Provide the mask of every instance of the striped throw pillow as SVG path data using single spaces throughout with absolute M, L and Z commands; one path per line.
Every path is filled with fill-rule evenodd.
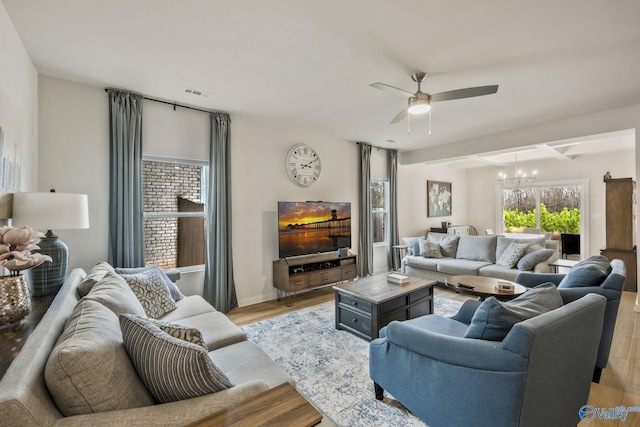
M 208 356 L 207 352 L 202 346 L 176 338 L 163 331 L 149 319 L 129 314 L 123 314 L 119 316 L 124 345 L 135 368 L 143 383 L 159 404 L 187 399 L 217 392 L 234 386 L 223 372 L 219 370 Z

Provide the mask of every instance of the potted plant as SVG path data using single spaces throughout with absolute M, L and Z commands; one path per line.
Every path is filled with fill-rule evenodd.
M 24 270 L 38 266 L 46 261 L 51 262 L 51 257 L 30 251 L 40 249 L 37 243 L 44 234 L 25 225 L 17 228 L 10 226 L 0 227 L 0 266 L 9 270 L 10 275 L 0 277 L 0 329 L 15 325 L 23 320 L 31 312 L 31 300 L 28 285 L 24 275 L 19 274 Z

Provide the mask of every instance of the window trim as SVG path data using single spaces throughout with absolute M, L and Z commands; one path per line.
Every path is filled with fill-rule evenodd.
M 384 229 L 385 231 L 384 235 L 386 240 L 379 242 L 373 242 L 373 248 L 377 247 L 388 246 L 389 242 L 388 227 L 389 229 L 389 212 L 388 208 L 389 202 L 389 180 L 384 178 L 371 178 L 371 182 L 376 181 L 382 181 L 384 184 L 385 208 L 381 210 L 373 208 L 370 213 L 373 221 L 373 214 L 381 212 L 385 213 Z

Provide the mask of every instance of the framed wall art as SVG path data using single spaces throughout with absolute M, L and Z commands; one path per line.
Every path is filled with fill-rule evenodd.
M 433 181 L 427 180 L 427 217 L 440 217 L 452 215 L 452 187 L 451 182 Z

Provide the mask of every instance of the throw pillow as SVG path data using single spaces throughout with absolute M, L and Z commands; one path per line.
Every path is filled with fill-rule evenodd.
M 403 242 L 408 246 L 407 251 L 407 255 L 419 256 L 420 252 L 419 241 L 423 237 L 410 237 L 408 238 L 403 238 Z
M 48 389 L 58 408 L 65 416 L 69 416 L 119 410 L 153 405 L 154 401 L 138 376 L 124 346 L 118 318 L 110 309 L 95 301 L 83 299 L 77 303 L 45 365 L 44 378 Z
M 519 322 L 563 306 L 563 302 L 559 292 L 553 283 L 548 282 L 537 286 L 508 302 L 501 302 L 493 297 L 486 299 L 475 312 L 464 336 L 466 338 L 500 341 L 504 339 L 514 325 Z
M 127 313 L 141 315 L 145 315 L 145 310 L 132 290 L 125 280 L 121 276 L 114 272 L 108 272 L 101 280 L 95 284 L 89 293 L 84 299 L 92 300 L 100 303 L 110 309 L 116 315 Z
M 434 242 L 430 242 L 424 239 L 419 240 L 420 250 L 420 255 L 426 258 L 444 258 L 440 250 L 440 245 Z
M 560 288 L 586 287 L 589 286 L 598 286 L 602 284 L 608 275 L 607 271 L 610 271 L 610 263 L 605 257 L 598 255 L 586 259 L 574 265 L 562 280 L 558 286 Z
M 159 272 L 154 269 L 149 269 L 138 273 L 122 275 L 141 304 L 147 316 L 156 319 L 177 308 L 175 302 L 171 297 L 165 285 L 164 280 Z
M 114 268 L 109 264 L 107 262 L 101 261 L 94 266 L 90 271 L 82 282 L 78 285 L 77 290 L 79 297 L 81 298 L 85 296 L 90 292 L 94 285 L 98 283 L 106 274 L 110 272 L 114 272 Z
M 502 254 L 500 259 L 495 263 L 505 268 L 510 269 L 514 267 L 525 253 L 529 245 L 525 243 L 510 243 L 509 245 Z
M 440 246 L 440 250 L 444 257 L 451 258 L 456 258 L 456 255 L 459 242 L 459 235 L 452 235 L 440 233 L 432 233 L 430 232 L 427 236 L 427 241 L 438 243 Z
M 170 336 L 148 319 L 126 314 L 120 316 L 120 323 L 125 347 L 143 383 L 158 402 L 165 403 L 192 398 L 212 393 L 233 387 L 226 375 L 217 368 L 209 357 L 207 351 L 199 345 Z
M 529 271 L 534 269 L 536 265 L 548 259 L 553 255 L 555 251 L 551 249 L 541 249 L 530 253 L 526 253 L 517 263 L 517 269 L 524 271 Z
M 124 275 L 131 274 L 135 274 L 152 269 L 158 271 L 162 276 L 166 286 L 170 293 L 173 300 L 177 302 L 184 298 L 184 295 L 180 291 L 177 286 L 167 275 L 162 269 L 155 265 L 149 265 L 149 266 L 137 268 L 116 268 L 115 271 L 119 274 Z
M 148 319 L 164 332 L 175 338 L 193 343 L 201 346 L 206 349 L 207 349 L 205 344 L 201 333 L 198 329 L 187 327 L 181 325 L 165 322 L 160 321 L 155 319 Z

